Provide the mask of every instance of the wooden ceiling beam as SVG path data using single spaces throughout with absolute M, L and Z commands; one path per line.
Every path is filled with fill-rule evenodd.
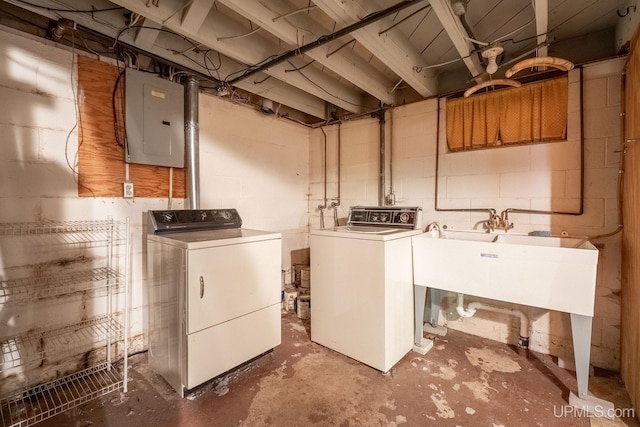
M 282 48 L 264 38 L 259 34 L 254 34 L 250 37 L 229 39 L 227 37 L 246 33 L 246 28 L 218 12 L 211 11 L 197 33 L 181 27 L 181 19 L 173 8 L 165 2 L 159 2 L 157 6 L 146 7 L 144 1 L 128 0 L 114 0 L 113 2 L 133 12 L 145 17 L 162 23 L 164 27 L 183 35 L 241 63 L 254 64 L 261 62 L 275 52 L 280 52 Z M 289 63 L 279 64 L 264 72 L 267 74 L 348 111 L 355 113 L 359 113 L 365 110 L 364 102 L 362 93 L 349 85 L 343 84 L 315 67 L 308 67 L 300 72 L 293 71 L 300 69 L 306 65 L 305 61 L 296 58 Z
M 158 30 L 162 28 L 162 25 L 156 22 L 149 19 L 143 19 L 143 21 L 138 24 L 146 28 L 138 28 L 135 34 L 134 38 L 134 42 L 135 46 L 141 49 L 148 51 L 152 48 L 159 34 Z
M 548 56 L 548 49 L 546 45 L 548 28 L 548 20 L 549 16 L 548 11 L 548 0 L 533 0 L 533 4 L 535 13 L 537 45 L 542 46 L 537 49 L 537 56 Z
M 262 3 L 254 0 L 217 0 L 241 15 L 255 23 L 262 28 L 273 34 L 293 47 L 310 42 L 326 34 L 326 30 L 304 14 L 286 19 L 276 19 L 288 10 L 272 10 Z M 326 55 L 344 42 L 339 40 L 326 46 L 309 51 L 306 55 L 344 78 L 384 103 L 390 105 L 394 103 L 390 90 L 394 83 L 388 81 L 367 62 L 347 49 L 338 51 L 332 56 Z M 273 8 L 286 9 L 287 3 L 283 2 L 277 2 L 269 5 Z M 293 25 L 297 22 L 301 25 Z
M 352 33 L 353 37 L 368 50 L 385 64 L 410 86 L 424 97 L 437 95 L 437 79 L 433 73 L 425 71 L 417 73 L 414 68 L 423 64 L 424 60 L 417 49 L 402 32 L 395 28 L 380 34 L 382 30 L 386 29 L 392 25 L 392 18 L 386 18 Z M 345 26 L 355 23 L 371 13 L 381 9 L 375 1 L 369 0 L 361 2 L 337 0 L 314 0 L 312 1 L 341 26 Z M 423 2 L 416 2 L 417 7 L 423 6 Z
M 215 0 L 192 0 L 191 4 L 185 8 L 182 18 L 181 23 L 182 28 L 193 33 L 197 33 L 203 24 L 209 12 L 214 4 Z
M 478 57 L 472 53 L 474 47 L 472 43 L 468 40 L 469 36 L 460 19 L 453 11 L 450 4 L 450 0 L 429 0 L 433 10 L 453 44 L 472 76 L 478 76 L 484 73 L 485 70 Z

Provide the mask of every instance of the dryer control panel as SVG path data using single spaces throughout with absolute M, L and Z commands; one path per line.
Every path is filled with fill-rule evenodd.
M 148 222 L 148 232 L 152 234 L 164 232 L 207 230 L 235 228 L 240 228 L 243 223 L 236 209 L 196 209 L 194 210 L 169 210 L 149 211 Z
M 421 228 L 421 207 L 376 207 L 352 206 L 349 212 L 348 225 L 381 226 L 408 229 L 417 229 Z

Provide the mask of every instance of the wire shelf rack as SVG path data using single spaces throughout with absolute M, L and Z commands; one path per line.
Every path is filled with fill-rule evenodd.
M 11 302 L 21 302 L 53 297 L 85 291 L 99 290 L 111 286 L 112 291 L 117 292 L 125 276 L 108 267 L 103 267 L 94 269 L 85 270 L 51 276 L 34 277 L 5 280 L 0 281 L 0 304 Z
M 12 396 L 0 400 L 1 408 L 0 416 L 4 427 L 24 427 L 32 425 L 123 387 L 123 374 L 117 369 L 106 362 L 101 364 L 33 388 Z
M 107 345 L 108 340 L 118 340 L 122 337 L 123 327 L 111 316 L 106 315 L 61 327 L 37 330 L 24 334 L 0 340 L 0 371 L 18 367 L 28 363 L 54 357 L 58 360 L 65 356 L 72 355 Z
M 37 263 L 12 266 L 4 272 L 20 276 L 0 279 L 0 310 L 16 302 L 35 301 L 39 304 L 49 304 L 47 298 L 81 294 L 100 299 L 106 294 L 106 306 L 102 315 L 70 324 L 41 327 L 47 319 L 41 319 L 38 328 L 13 336 L 0 336 L 0 373 L 4 379 L 10 377 L 13 369 L 50 371 L 58 366 L 57 362 L 69 362 L 68 357 L 84 355 L 103 360 L 101 364 L 36 387 L 26 384 L 22 390 L 9 393 L 0 398 L 0 419 L 4 427 L 19 427 L 32 425 L 115 390 L 127 391 L 129 299 L 131 256 L 130 223 L 128 217 L 124 223 L 111 220 L 69 221 L 61 222 L 48 220 L 32 223 L 0 223 L 0 244 L 21 263 L 25 255 Z M 46 266 L 50 263 L 38 264 L 41 259 L 50 259 L 63 249 L 105 248 L 105 258 L 97 257 L 95 262 L 81 269 L 64 270 L 57 274 L 45 269 L 32 268 Z M 117 292 L 124 292 L 124 306 L 121 312 L 113 312 L 116 307 L 111 297 Z M 121 345 L 123 361 L 120 371 L 111 365 L 113 352 L 117 353 Z M 124 274 L 119 273 L 113 267 L 118 257 L 124 257 Z M 24 271 L 41 272 L 25 278 Z M 113 248 L 124 244 L 124 252 Z M 91 255 L 97 255 L 100 251 L 91 251 Z
M 93 247 L 101 247 L 110 244 L 118 245 L 124 243 L 126 238 L 122 223 L 110 220 L 88 221 L 55 221 L 47 220 L 42 222 L 28 223 L 5 223 L 0 226 L 0 236 L 9 237 L 15 236 L 26 237 L 30 240 L 50 246 L 63 245 L 71 245 L 82 248 Z

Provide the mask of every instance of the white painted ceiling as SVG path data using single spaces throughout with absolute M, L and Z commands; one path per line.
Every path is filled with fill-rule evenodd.
M 85 39 L 96 33 L 117 40 L 118 51 L 132 66 L 151 67 L 155 60 L 173 64 L 172 70 L 193 70 L 202 80 L 202 86 L 221 96 L 243 99 L 271 100 L 275 110 L 298 112 L 308 124 L 346 115 L 365 114 L 381 105 L 397 105 L 464 89 L 489 78 L 502 78 L 505 70 L 517 60 L 538 55 L 560 56 L 579 64 L 617 55 L 615 27 L 627 12 L 634 11 L 636 0 L 467 0 L 464 14 L 456 15 L 449 0 L 46 0 L 5 0 L 0 9 L 3 24 L 15 20 L 23 28 L 38 16 L 49 20 L 52 27 L 61 17 L 73 21 L 78 30 L 88 30 L 83 37 L 73 39 L 77 48 L 95 51 Z M 485 45 L 497 41 L 505 50 L 498 60 L 499 70 L 490 77 L 485 71 L 486 64 L 480 54 Z M 393 7 L 399 8 L 384 17 L 338 37 L 331 34 L 372 17 L 374 13 Z M 98 53 L 116 52 L 112 44 Z M 299 52 L 312 42 L 314 48 Z M 69 41 L 68 33 L 61 38 Z

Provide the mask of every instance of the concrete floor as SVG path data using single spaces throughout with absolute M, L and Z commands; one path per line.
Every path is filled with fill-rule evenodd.
M 601 417 L 589 417 L 572 412 L 568 404 L 569 391 L 577 389 L 573 373 L 558 367 L 551 357 L 450 330 L 445 337 L 435 337 L 435 347 L 424 356 L 410 351 L 389 373 L 382 373 L 310 341 L 310 323 L 288 313 L 282 316 L 282 344 L 272 351 L 198 388 L 182 399 L 158 376 L 148 369 L 145 353 L 130 358 L 130 380 L 128 394 L 113 393 L 43 422 L 39 426 L 71 427 L 108 426 L 365 426 L 640 426 L 638 419 L 626 417 L 611 420 Z M 592 395 L 614 402 L 620 414 L 622 408 L 630 408 L 628 397 L 616 374 L 596 371 L 589 381 Z

